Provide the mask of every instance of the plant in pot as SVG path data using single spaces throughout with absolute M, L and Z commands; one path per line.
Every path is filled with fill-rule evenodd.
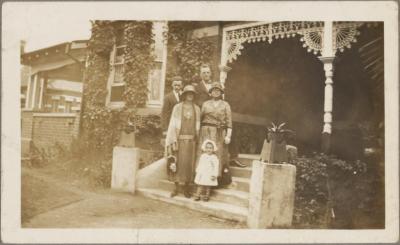
M 286 142 L 285 138 L 288 133 L 294 133 L 291 130 L 283 128 L 286 123 L 282 123 L 278 125 L 271 123 L 272 127 L 268 127 L 268 131 L 267 136 L 264 142 L 260 157 L 262 162 L 275 163 L 279 163 L 288 162 L 288 158 L 286 148 Z
M 136 126 L 134 122 L 133 122 L 131 118 L 128 118 L 127 122 L 123 127 L 121 131 L 120 138 L 118 145 L 124 147 L 135 147 L 135 140 Z

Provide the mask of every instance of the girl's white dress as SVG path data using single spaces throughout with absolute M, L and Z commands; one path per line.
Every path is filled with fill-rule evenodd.
M 199 185 L 208 186 L 216 186 L 218 185 L 217 178 L 214 179 L 216 180 L 211 180 L 212 175 L 213 176 L 218 177 L 219 163 L 218 157 L 214 154 L 210 155 L 203 153 L 200 157 L 198 165 L 196 169 L 196 174 L 194 182 Z

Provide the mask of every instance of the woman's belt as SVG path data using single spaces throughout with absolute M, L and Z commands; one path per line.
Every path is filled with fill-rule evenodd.
M 201 126 L 207 126 L 219 128 L 224 129 L 228 128 L 227 127 L 223 125 L 219 125 L 211 123 L 201 123 Z
M 196 137 L 193 135 L 180 135 L 179 134 L 178 139 L 185 140 L 192 140 Z

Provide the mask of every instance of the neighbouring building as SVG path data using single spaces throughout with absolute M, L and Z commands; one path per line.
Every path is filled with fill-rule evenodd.
M 368 144 L 365 140 L 366 136 L 360 125 L 382 125 L 384 120 L 383 113 L 383 23 L 375 22 L 337 22 L 323 21 L 241 22 L 232 22 L 208 21 L 206 22 L 191 22 L 192 28 L 186 34 L 193 39 L 207 39 L 215 47 L 215 51 L 210 57 L 214 80 L 218 80 L 225 86 L 225 98 L 230 104 L 233 111 L 234 128 L 233 140 L 237 152 L 259 154 L 269 122 L 286 122 L 288 127 L 296 132 L 290 143 L 298 146 L 300 154 L 329 149 L 333 152 L 345 158 L 359 158 Z M 159 115 L 165 91 L 169 90 L 168 68 L 181 65 L 174 56 L 169 53 L 171 47 L 163 34 L 171 22 L 153 22 L 154 44 L 156 69 L 151 72 L 148 83 L 149 92 L 146 107 L 142 109 L 148 114 Z M 124 54 L 123 27 L 110 54 L 110 73 L 106 105 L 114 109 L 123 107 L 122 95 L 125 85 L 123 75 Z M 27 101 L 28 107 L 35 104 Z M 195 81 L 183 81 L 189 83 Z
M 21 118 L 22 152 L 23 156 L 29 154 L 32 144 L 39 148 L 47 149 L 55 144 L 68 145 L 78 136 L 83 83 L 83 72 L 85 67 L 87 43 L 86 39 L 64 43 L 30 52 L 24 52 L 24 42 L 22 42 L 21 55 Z

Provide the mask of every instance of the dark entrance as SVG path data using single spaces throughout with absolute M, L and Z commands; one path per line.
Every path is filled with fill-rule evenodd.
M 288 128 L 294 130 L 296 134 L 290 143 L 298 147 L 300 154 L 307 154 L 314 151 L 320 151 L 320 142 L 323 124 L 325 76 L 322 63 L 314 54 L 307 52 L 298 38 L 276 40 L 271 44 L 264 42 L 245 44 L 241 55 L 229 65 L 232 69 L 228 74 L 226 84 L 226 98 L 234 112 L 264 118 L 268 123 L 261 125 L 236 123 L 232 141 L 237 142 L 239 153 L 259 153 L 266 131 L 269 122 L 281 123 L 286 122 Z M 364 141 L 369 136 L 364 127 L 376 128 L 383 123 L 383 25 L 372 26 L 366 25 L 360 28 L 361 35 L 357 37 L 358 41 L 342 53 L 338 52 L 334 61 L 333 94 L 332 153 L 344 159 L 362 159 L 365 147 L 371 147 L 371 143 Z
M 318 149 L 323 125 L 324 75 L 322 63 L 314 54 L 308 53 L 297 38 L 277 40 L 270 44 L 262 42 L 258 43 L 245 44 L 241 55 L 230 65 L 233 69 L 229 72 L 226 84 L 226 98 L 234 112 L 265 118 L 269 122 L 279 123 L 285 122 L 288 129 L 294 130 L 296 134 L 292 144 L 296 145 L 302 153 L 306 153 Z M 234 132 L 235 139 L 239 141 L 243 138 L 251 137 L 247 134 L 253 133 L 256 141 L 251 143 L 258 145 L 255 154 L 259 152 L 268 125 L 253 126 L 236 124 L 239 129 Z M 240 152 L 249 151 L 241 146 Z

